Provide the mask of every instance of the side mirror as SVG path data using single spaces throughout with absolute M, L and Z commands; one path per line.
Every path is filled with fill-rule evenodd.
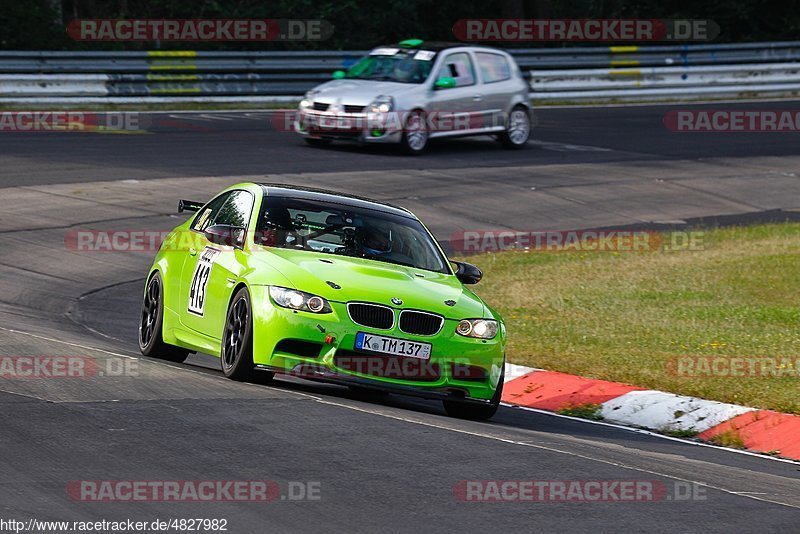
M 212 243 L 225 246 L 239 247 L 243 246 L 244 229 L 230 225 L 218 224 L 209 227 L 204 230 L 205 237 Z
M 203 207 L 204 203 L 202 202 L 187 200 L 179 200 L 178 205 L 178 212 L 181 213 L 185 211 L 190 212 L 197 212 Z
M 456 80 L 451 77 L 442 77 L 437 79 L 434 85 L 435 89 L 448 89 L 456 87 Z
M 470 263 L 454 261 L 453 263 L 457 266 L 455 276 L 464 284 L 477 284 L 482 279 L 483 273 L 478 267 Z
M 336 80 L 343 79 L 346 75 L 345 71 L 341 70 L 337 70 L 332 73 L 332 78 Z

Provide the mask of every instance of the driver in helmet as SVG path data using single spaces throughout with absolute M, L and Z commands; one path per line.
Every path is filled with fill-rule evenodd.
M 390 254 L 392 250 L 392 244 L 390 234 L 379 228 L 373 227 L 368 227 L 364 229 L 361 241 L 361 251 L 363 256 L 384 256 Z
M 416 82 L 417 71 L 415 63 L 413 60 L 403 59 L 405 60 L 396 61 L 394 66 L 393 73 L 395 80 L 405 83 Z
M 271 206 L 265 211 L 260 233 L 256 237 L 259 244 L 266 246 L 276 246 L 280 247 L 285 245 L 294 227 L 289 210 L 284 206 Z

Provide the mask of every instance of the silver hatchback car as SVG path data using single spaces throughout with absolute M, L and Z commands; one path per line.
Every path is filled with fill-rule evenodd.
M 483 135 L 493 135 L 507 148 L 523 148 L 531 134 L 531 110 L 528 86 L 513 58 L 506 52 L 488 47 L 406 40 L 396 45 L 375 48 L 346 71 L 333 72 L 333 80 L 322 84 L 307 92 L 299 107 L 294 128 L 310 145 L 319 146 L 339 139 L 363 143 L 399 143 L 407 154 L 421 154 L 432 138 Z

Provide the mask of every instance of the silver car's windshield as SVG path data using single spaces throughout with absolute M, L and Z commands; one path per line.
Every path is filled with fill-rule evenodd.
M 361 59 L 347 71 L 345 78 L 388 81 L 417 84 L 423 83 L 429 77 L 432 67 L 435 53 L 423 50 L 387 49 L 378 49 L 371 54 Z
M 447 262 L 426 230 L 416 219 L 376 210 L 314 200 L 267 196 L 263 200 L 254 242 L 261 245 L 362 258 L 449 274 Z

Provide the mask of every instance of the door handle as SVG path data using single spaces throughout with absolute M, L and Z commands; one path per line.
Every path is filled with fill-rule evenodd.
M 196 256 L 197 252 L 197 250 L 193 248 L 189 248 L 189 255 L 192 256 Z
M 481 101 L 483 97 L 481 94 L 477 94 L 473 96 L 473 100 L 476 101 Z

